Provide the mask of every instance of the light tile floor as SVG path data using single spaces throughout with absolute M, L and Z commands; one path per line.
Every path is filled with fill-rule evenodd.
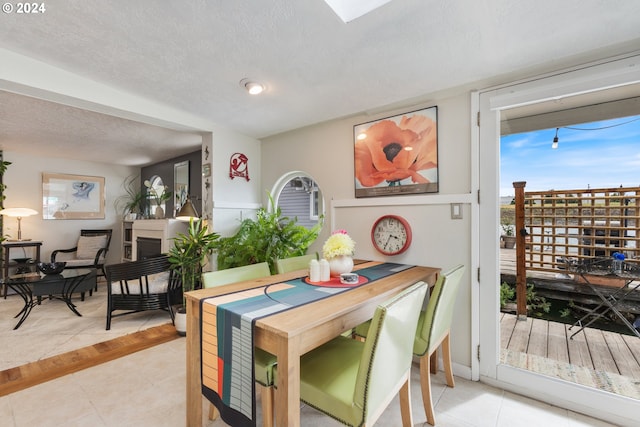
M 186 367 L 184 338 L 173 341 L 0 398 L 0 425 L 4 427 L 66 427 L 135 426 L 172 427 L 185 425 L 185 379 Z M 48 306 L 36 307 L 30 317 L 17 332 L 10 330 L 15 323 L 10 317 L 18 311 L 9 299 L 0 302 L 0 338 L 2 342 L 2 369 L 104 340 L 166 322 L 169 316 L 163 312 L 125 317 L 114 320 L 111 333 L 104 330 L 104 309 L 97 297 L 104 301 L 104 294 L 99 294 L 77 304 L 84 317 L 79 318 L 71 313 L 61 302 L 50 301 Z M 443 372 L 439 372 L 432 380 L 437 426 L 528 426 L 535 425 L 573 427 L 584 426 L 612 426 L 607 423 L 479 383 L 456 378 L 456 388 L 446 388 Z M 427 425 L 421 400 L 418 366 L 414 366 L 412 374 L 412 401 L 415 426 Z M 302 406 L 302 425 L 306 427 L 342 425 L 310 408 Z M 377 426 L 397 426 L 401 424 L 399 405 L 396 398 L 378 421 Z M 206 406 L 203 412 L 203 426 L 220 427 L 227 425 L 220 420 L 208 421 Z
M 168 313 L 160 310 L 137 313 L 112 319 L 111 330 L 105 330 L 107 305 L 105 284 L 101 283 L 98 291 L 91 296 L 86 296 L 85 301 L 80 301 L 79 297 L 73 300 L 83 317 L 79 317 L 70 310 L 63 301 L 55 299 L 43 299 L 42 304 L 33 308 L 29 316 L 17 330 L 13 329 L 18 321 L 14 317 L 22 308 L 24 303 L 18 295 L 9 295 L 6 300 L 0 297 L 0 370 L 17 366 L 121 336 L 171 321 Z

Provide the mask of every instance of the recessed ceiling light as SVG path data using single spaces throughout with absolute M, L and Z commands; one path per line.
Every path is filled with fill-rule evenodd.
M 344 22 L 348 23 L 391 1 L 392 0 L 324 0 Z
M 265 89 L 264 85 L 261 84 L 250 80 L 246 78 L 245 78 L 240 81 L 240 86 L 244 87 L 250 94 L 255 95 L 262 93 Z

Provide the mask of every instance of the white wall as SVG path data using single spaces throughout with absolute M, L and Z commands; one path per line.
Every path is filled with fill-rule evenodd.
M 104 228 L 113 228 L 113 235 L 106 263 L 119 262 L 121 255 L 121 213 L 115 211 L 114 202 L 124 191 L 122 183 L 126 177 L 132 174 L 139 174 L 139 168 L 111 165 L 94 162 L 84 162 L 59 158 L 48 158 L 9 152 L 3 152 L 4 160 L 12 163 L 8 167 L 3 179 L 6 187 L 4 207 L 28 207 L 36 210 L 40 214 L 22 218 L 22 239 L 42 240 L 43 244 L 41 248 L 41 257 L 43 261 L 49 261 L 52 250 L 72 247 L 76 245 L 80 229 L 85 228 L 99 229 Z M 42 220 L 42 172 L 73 174 L 105 177 L 105 218 L 90 220 Z M 17 236 L 17 220 L 6 216 L 3 220 L 3 233 L 14 238 Z M 12 250 L 11 257 L 17 257 L 16 250 Z
M 233 235 L 238 228 L 241 220 L 249 216 L 253 216 L 256 210 L 262 205 L 262 194 L 265 190 L 261 184 L 261 145 L 259 140 L 238 134 L 229 132 L 228 133 L 214 132 L 212 138 L 212 153 L 210 157 L 212 164 L 212 195 L 213 199 L 212 208 L 213 230 L 224 236 Z M 229 175 L 230 162 L 231 156 L 235 153 L 242 153 L 248 157 L 248 166 L 249 180 L 237 177 L 232 179 Z M 207 190 L 203 187 L 203 192 Z
M 313 245 L 311 250 L 321 251 L 322 244 L 334 228 L 345 228 L 356 242 L 356 258 L 382 260 L 394 262 L 450 268 L 459 263 L 469 266 L 471 257 L 471 195 L 470 96 L 466 94 L 435 100 L 432 104 L 391 111 L 375 116 L 360 116 L 323 123 L 263 139 L 262 156 L 262 175 L 263 185 L 270 188 L 284 174 L 292 170 L 305 171 L 317 181 L 328 207 L 325 225 L 320 237 Z M 353 126 L 358 124 L 433 105 L 438 105 L 439 162 L 439 193 L 415 196 L 403 196 L 354 199 Z M 370 230 L 374 220 L 384 214 L 399 214 L 410 222 L 413 233 L 413 243 L 408 251 L 396 257 L 384 257 L 374 250 L 370 241 Z M 456 306 L 452 332 L 452 346 L 453 360 L 457 367 L 457 373 L 468 376 L 471 363 L 471 311 L 470 272 L 468 268 Z M 463 202 L 463 220 L 452 220 L 450 216 L 450 202 Z
M 7 187 L 4 207 L 28 207 L 36 210 L 40 214 L 22 219 L 22 238 L 43 241 L 41 249 L 41 260 L 48 261 L 53 250 L 74 247 L 81 228 L 113 228 L 113 235 L 107 259 L 107 264 L 121 262 L 121 213 L 115 210 L 114 201 L 125 193 L 121 183 L 130 175 L 140 173 L 140 168 L 92 162 L 85 162 L 60 158 L 47 158 L 4 151 L 4 160 L 12 163 L 8 167 L 3 179 Z M 224 235 L 233 234 L 242 218 L 252 215 L 262 202 L 261 197 L 265 189 L 261 187 L 260 143 L 258 140 L 229 132 L 230 133 L 214 133 L 208 162 L 212 163 L 212 175 L 210 179 L 213 190 L 212 217 L 215 231 Z M 43 172 L 62 173 L 105 177 L 105 218 L 93 220 L 42 220 L 42 176 Z M 250 180 L 229 178 L 229 159 L 234 152 L 241 152 L 249 156 Z M 4 235 L 9 235 L 13 238 L 17 237 L 17 219 L 4 217 Z M 10 256 L 17 257 L 21 254 L 13 250 Z

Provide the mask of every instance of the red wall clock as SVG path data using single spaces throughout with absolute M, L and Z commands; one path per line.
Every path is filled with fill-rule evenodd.
M 374 248 L 384 255 L 397 255 L 403 253 L 410 247 L 412 239 L 412 232 L 409 223 L 402 217 L 395 215 L 384 215 L 375 221 L 371 230 L 371 237 Z

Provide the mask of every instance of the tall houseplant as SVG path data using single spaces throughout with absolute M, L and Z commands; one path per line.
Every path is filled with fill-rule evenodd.
M 208 258 L 214 251 L 219 235 L 216 233 L 210 233 L 204 219 L 191 219 L 186 234 L 180 233 L 174 238 L 174 246 L 169 250 L 168 257 L 170 263 L 173 269 L 177 271 L 180 277 L 183 291 L 183 310 L 186 303 L 184 293 L 200 288 L 200 278 L 203 266 L 208 262 Z
M 122 186 L 126 193 L 116 199 L 115 204 L 116 210 L 121 211 L 124 216 L 130 213 L 142 216 L 146 209 L 146 203 L 147 201 L 145 193 L 141 189 L 139 176 L 134 175 L 129 176 L 123 181 Z
M 4 183 L 3 177 L 6 171 L 8 166 L 11 165 L 11 162 L 5 161 L 3 160 L 2 151 L 0 151 L 0 209 L 4 209 L 4 201 L 6 198 L 5 191 L 7 187 Z M 0 242 L 6 240 L 3 230 L 2 216 L 0 214 Z M 3 249 L 4 248 L 0 247 L 0 257 L 4 256 L 3 255 Z

